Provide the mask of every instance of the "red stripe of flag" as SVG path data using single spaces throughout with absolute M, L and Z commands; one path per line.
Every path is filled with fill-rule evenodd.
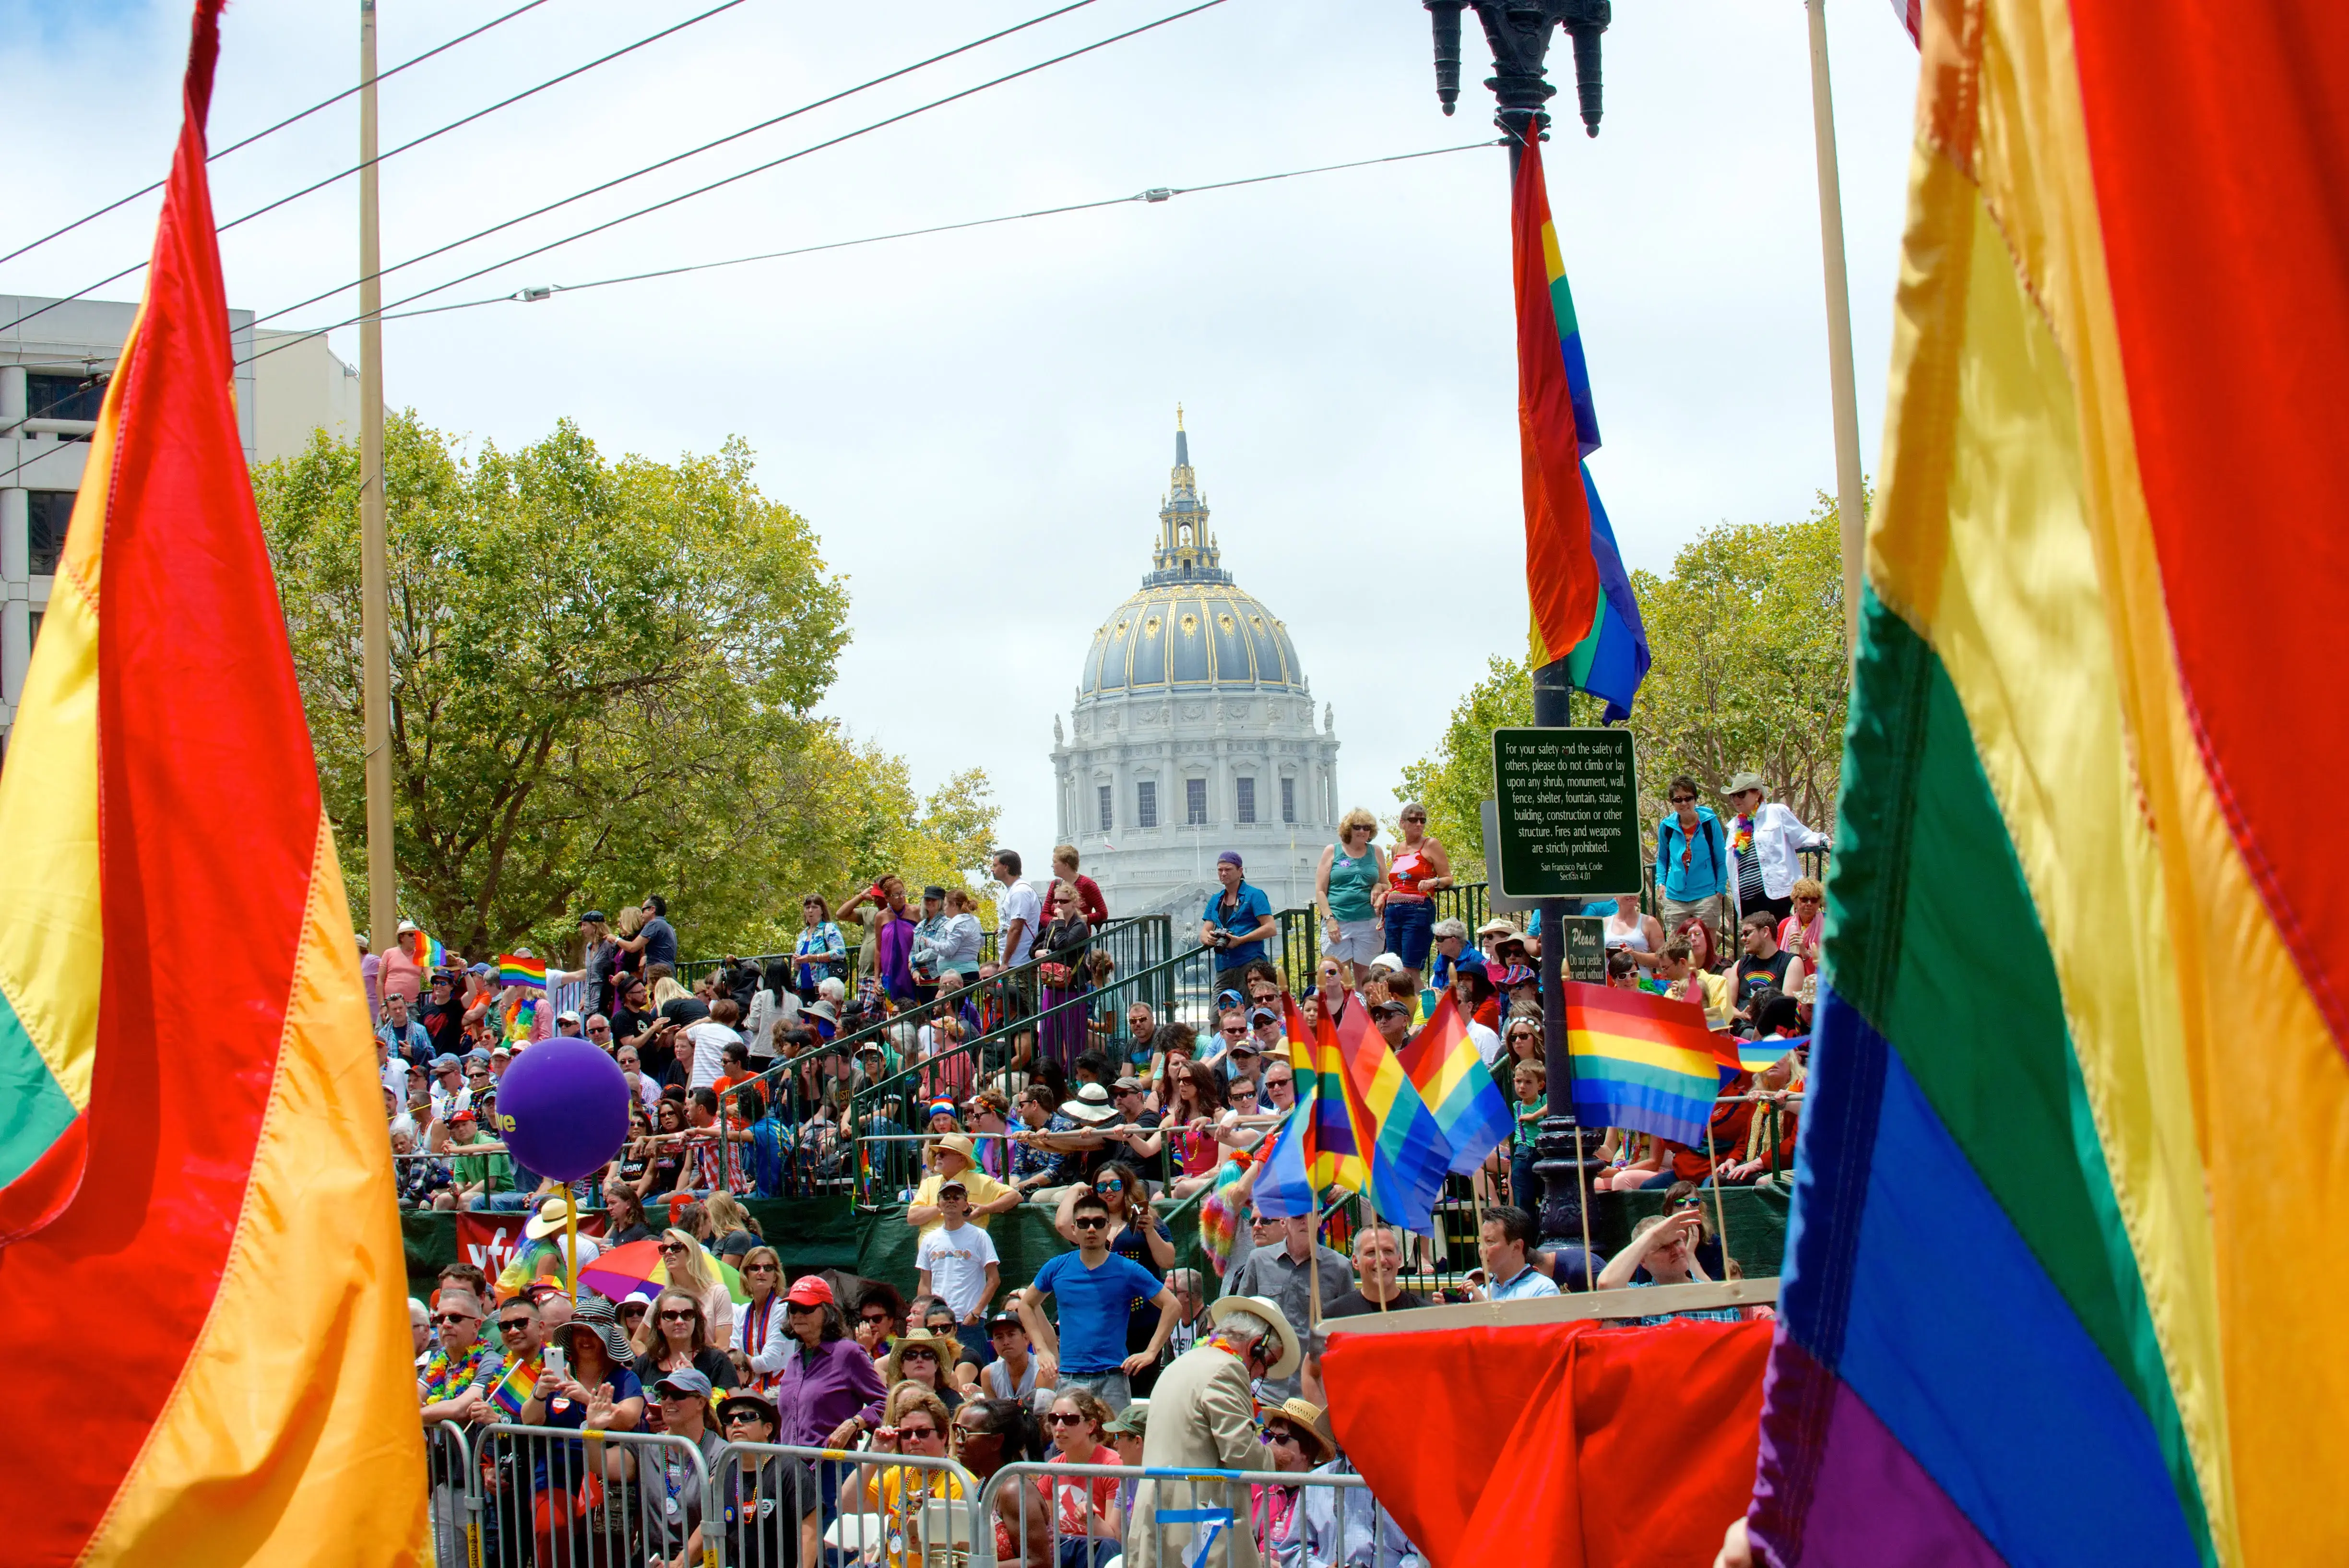
M 1599 604 L 1599 582 L 1590 542 L 1590 516 L 1580 476 L 1579 445 L 1542 234 L 1550 219 L 1537 138 L 1522 148 L 1513 198 L 1513 274 L 1518 327 L 1519 409 L 1527 588 L 1543 664 L 1565 658 L 1591 629 Z

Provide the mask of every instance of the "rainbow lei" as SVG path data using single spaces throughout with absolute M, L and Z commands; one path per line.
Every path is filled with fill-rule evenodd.
M 1730 843 L 1733 853 L 1740 855 L 1749 854 L 1753 850 L 1754 839 L 1752 818 L 1741 815 L 1735 820 Z

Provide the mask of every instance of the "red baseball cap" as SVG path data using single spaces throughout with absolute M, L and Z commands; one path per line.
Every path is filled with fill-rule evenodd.
M 818 1275 L 807 1275 L 793 1282 L 787 1293 L 786 1299 L 788 1303 L 803 1306 L 835 1304 L 836 1299 L 829 1283 Z

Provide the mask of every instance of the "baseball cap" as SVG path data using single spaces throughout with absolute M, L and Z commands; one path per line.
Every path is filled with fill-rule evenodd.
M 460 1106 L 450 1114 L 448 1119 L 451 1126 L 459 1122 L 468 1122 L 478 1123 L 478 1116 L 475 1111 L 469 1106 Z
M 1217 859 L 1218 865 L 1228 864 L 1237 867 L 1245 867 L 1242 857 L 1237 850 L 1226 849 L 1219 853 Z
M 508 1043 L 502 1041 L 491 1047 L 490 1054 L 492 1060 L 501 1055 L 504 1055 L 511 1058 L 512 1052 L 512 1048 Z
M 1136 1093 L 1145 1093 L 1144 1085 L 1136 1078 L 1129 1075 L 1122 1076 L 1115 1080 L 1112 1085 L 1113 1092 L 1117 1094 Z
M 443 1053 L 432 1057 L 431 1065 L 435 1069 L 458 1067 L 460 1064 L 459 1059 L 451 1054 Z
M 1015 1311 L 1002 1310 L 992 1314 L 987 1321 L 987 1328 L 990 1334 L 999 1328 L 1010 1327 L 1025 1330 L 1025 1322 Z
M 688 1367 L 664 1374 L 654 1385 L 656 1392 L 684 1397 L 708 1398 L 712 1388 L 709 1379 L 697 1368 Z
M 836 1298 L 829 1282 L 820 1276 L 812 1274 L 802 1277 L 792 1284 L 785 1296 L 788 1303 L 800 1305 L 816 1305 L 835 1304 Z
M 566 1010 L 557 1013 L 556 1018 L 557 1023 L 580 1023 L 580 1014 L 575 1011 Z
M 1409 1016 L 1412 1010 L 1408 1004 L 1389 998 L 1371 1002 L 1368 1005 L 1367 1012 L 1372 1014 L 1390 1013 Z
M 471 967 L 469 972 L 475 975 L 485 976 L 491 975 L 493 971 L 492 966 L 484 962 L 476 964 Z
M 925 887 L 922 896 L 925 899 L 942 899 L 945 896 L 945 890 L 943 887 L 938 885 L 931 885 Z
M 1106 1434 L 1145 1436 L 1148 1413 L 1148 1401 L 1144 1399 L 1132 1402 L 1102 1428 Z
M 598 923 L 605 921 L 605 916 L 601 910 L 590 909 L 583 913 L 579 918 L 579 924 L 585 924 L 594 922 Z
M 1397 954 L 1391 952 L 1379 954 L 1371 961 L 1371 968 L 1375 971 L 1402 971 L 1406 967 Z
M 958 1179 L 950 1179 L 942 1182 L 937 1190 L 937 1196 L 942 1197 L 950 1192 L 968 1197 L 968 1189 L 964 1182 Z

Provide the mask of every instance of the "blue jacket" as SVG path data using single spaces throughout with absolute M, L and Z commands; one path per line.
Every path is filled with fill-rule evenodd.
M 1697 812 L 1698 826 L 1693 839 L 1683 836 L 1678 813 L 1667 813 L 1659 825 L 1656 835 L 1658 879 L 1661 896 L 1676 902 L 1692 902 L 1721 894 L 1727 889 L 1731 865 L 1725 830 L 1712 808 L 1700 805 Z M 1682 862 L 1682 850 L 1689 852 L 1690 863 L 1684 867 Z

